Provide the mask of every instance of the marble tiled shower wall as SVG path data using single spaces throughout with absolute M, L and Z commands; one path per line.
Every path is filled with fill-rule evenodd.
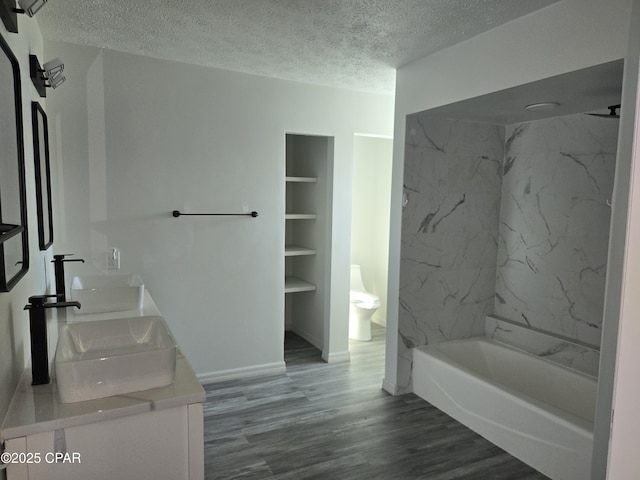
M 425 112 L 407 116 L 404 179 L 404 189 L 408 202 L 403 209 L 400 278 L 398 384 L 401 392 L 411 389 L 411 350 L 413 346 L 484 335 L 485 315 L 492 314 L 520 324 L 596 346 L 600 343 L 610 216 L 607 202 L 611 199 L 615 162 L 618 121 L 580 114 L 514 125 L 508 127 L 431 118 Z
M 498 251 L 495 314 L 516 322 L 596 346 L 600 344 L 610 218 L 611 209 L 607 204 L 612 195 L 618 128 L 618 121 L 586 115 L 573 115 L 510 126 L 506 128 L 506 137 Z
M 495 287 L 502 163 L 504 155 L 504 127 L 430 118 L 422 114 L 407 116 L 404 180 L 404 189 L 408 202 L 403 210 L 400 280 L 398 383 L 401 392 L 410 390 L 411 348 L 417 345 L 483 335 L 485 316 L 493 311 Z

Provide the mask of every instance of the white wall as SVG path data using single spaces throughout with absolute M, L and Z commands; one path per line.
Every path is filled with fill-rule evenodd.
M 640 199 L 638 191 L 640 184 L 640 97 L 638 88 L 640 57 L 640 0 L 634 0 L 628 53 L 625 63 L 622 103 L 625 107 L 621 112 L 618 163 L 616 170 L 616 184 L 613 197 L 613 211 L 608 265 L 615 267 L 617 275 L 607 275 L 607 297 L 605 303 L 605 321 L 602 348 L 612 353 L 603 357 L 600 366 L 601 382 L 607 390 L 600 389 L 598 401 L 599 415 L 595 428 L 598 456 L 594 458 L 592 479 L 602 478 L 606 469 L 608 479 L 637 478 L 640 471 L 640 458 L 637 450 L 640 434 L 640 417 L 637 412 L 640 401 L 640 383 L 638 379 L 638 366 L 640 362 L 640 323 L 638 319 L 640 300 L 637 293 L 640 286 L 640 262 L 638 245 L 640 241 Z M 611 439 L 607 466 L 606 448 L 609 440 L 609 428 L 611 428 Z
M 106 249 L 113 245 L 122 251 L 122 269 L 140 273 L 193 367 L 204 380 L 281 370 L 283 363 L 284 309 L 284 216 L 285 132 L 335 136 L 333 203 L 333 216 L 331 274 L 331 322 L 326 337 L 331 352 L 347 351 L 349 240 L 353 137 L 354 131 L 390 135 L 393 121 L 393 98 L 296 83 L 79 46 L 59 43 L 46 46 L 48 54 L 63 57 L 68 81 L 52 95 L 49 105 L 57 186 L 56 192 L 57 230 L 65 233 L 56 250 L 75 253 L 91 261 L 86 265 L 72 264 L 76 272 L 104 269 Z M 234 212 L 246 209 L 259 211 L 258 218 L 171 217 L 172 209 L 188 212 Z
M 39 251 L 37 224 L 34 157 L 31 118 L 31 100 L 37 100 L 44 106 L 44 99 L 40 99 L 29 77 L 29 54 L 36 54 L 42 63 L 42 39 L 36 20 L 19 15 L 19 34 L 9 33 L 0 21 L 0 33 L 7 43 L 20 64 L 25 165 L 26 176 L 30 264 L 29 271 L 10 292 L 0 293 L 0 423 L 4 417 L 18 381 L 30 357 L 29 320 L 28 312 L 22 309 L 28 301 L 29 296 L 43 294 L 54 289 L 53 269 L 50 263 L 52 248 L 44 252 Z M 55 333 L 55 326 L 50 323 L 49 330 Z M 50 355 L 55 349 L 51 346 Z
M 351 263 L 360 265 L 364 284 L 368 291 L 378 296 L 380 300 L 380 308 L 373 314 L 373 321 L 386 326 L 389 225 L 392 156 L 393 139 L 356 135 L 354 139 L 354 165 L 351 234 Z

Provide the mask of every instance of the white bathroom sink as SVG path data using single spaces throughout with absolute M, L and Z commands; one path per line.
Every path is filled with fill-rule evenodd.
M 81 303 L 81 308 L 73 312 L 77 314 L 84 314 L 139 309 L 143 307 L 144 293 L 144 284 L 140 276 L 136 274 L 113 274 L 109 275 L 91 275 L 74 277 L 71 284 L 71 298 Z
M 55 369 L 58 391 L 61 402 L 68 403 L 130 393 L 168 385 L 174 382 L 177 345 L 163 318 L 159 316 L 139 316 L 139 317 L 83 322 L 64 325 L 60 332 L 55 357 Z

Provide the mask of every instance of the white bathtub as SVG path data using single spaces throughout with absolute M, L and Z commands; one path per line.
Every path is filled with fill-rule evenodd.
M 413 389 L 416 394 L 529 465 L 555 480 L 584 480 L 589 478 L 593 438 L 593 423 L 597 384 L 596 379 L 485 338 L 478 338 L 417 347 L 413 353 Z

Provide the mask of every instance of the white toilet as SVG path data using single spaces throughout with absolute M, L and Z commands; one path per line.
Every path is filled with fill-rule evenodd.
M 359 265 L 351 265 L 350 286 L 350 305 L 349 328 L 349 338 L 356 340 L 367 341 L 371 339 L 371 318 L 373 314 L 380 306 L 380 302 L 378 296 L 367 292 L 363 284 Z

